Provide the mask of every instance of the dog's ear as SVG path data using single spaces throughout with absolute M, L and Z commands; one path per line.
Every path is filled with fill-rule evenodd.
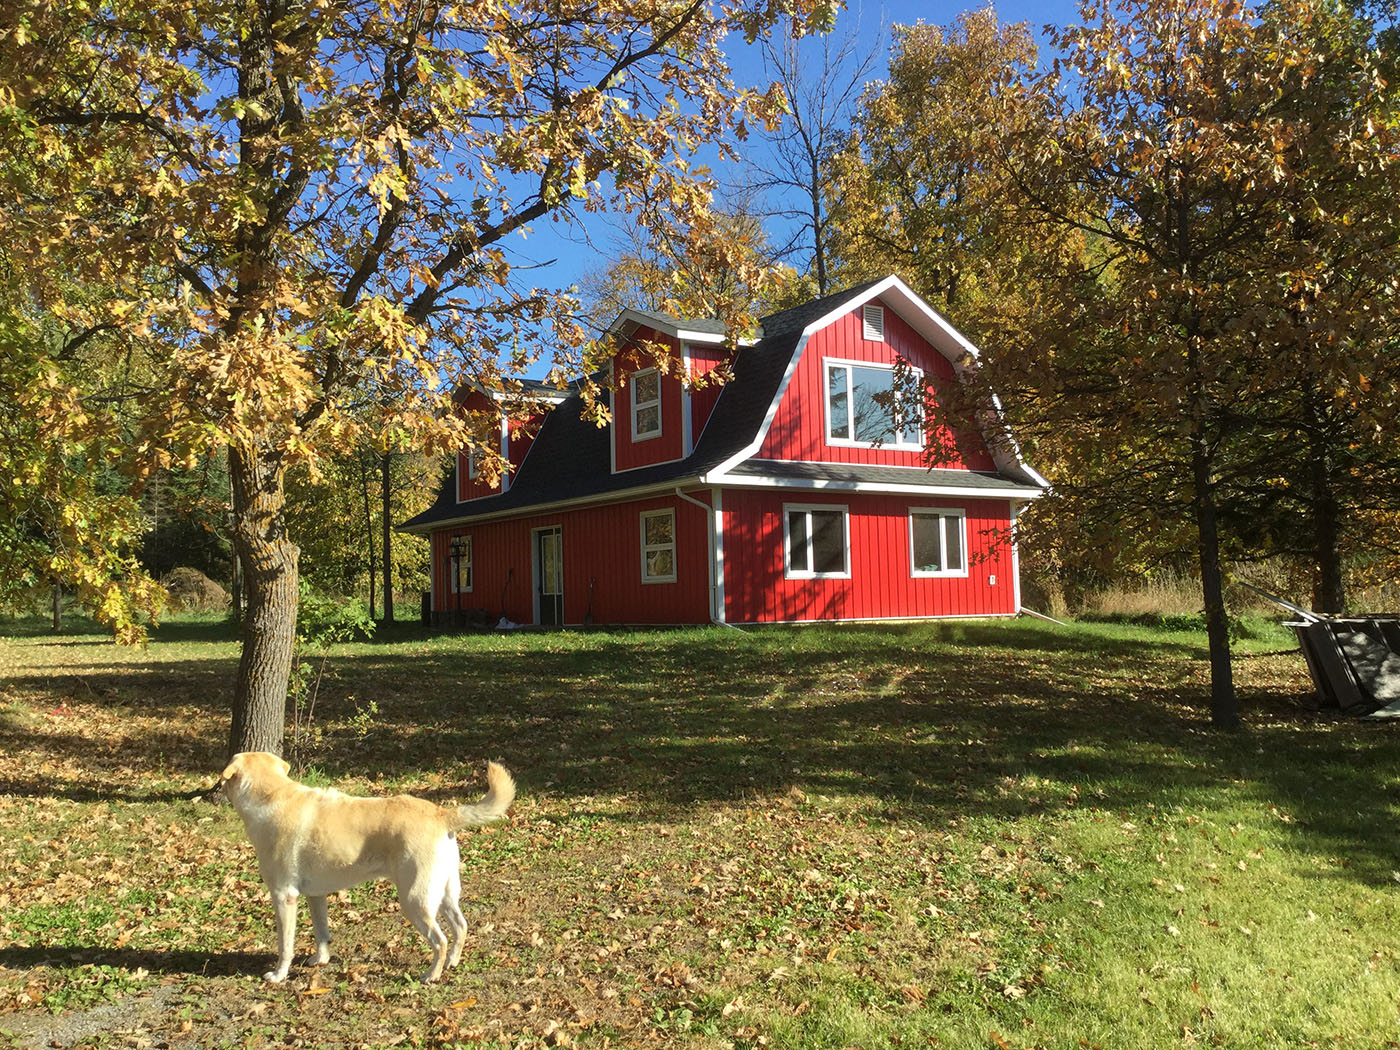
M 280 769 L 282 775 L 287 776 L 289 773 L 291 767 L 289 762 L 279 757 L 276 758 L 276 763 Z
M 221 782 L 227 782 L 241 771 L 244 756 L 241 753 L 234 756 L 222 772 L 220 778 Z

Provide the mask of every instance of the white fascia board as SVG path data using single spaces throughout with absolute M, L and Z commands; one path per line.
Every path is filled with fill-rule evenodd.
M 399 527 L 397 531 L 422 535 L 445 528 L 504 520 L 515 517 L 525 517 L 609 503 L 627 503 L 672 492 L 676 487 L 696 486 L 700 483 L 699 476 L 691 475 L 643 486 L 563 500 L 532 504 L 484 514 L 456 516 L 409 527 Z
M 528 400 L 544 402 L 554 405 L 560 404 L 570 396 L 567 391 L 554 388 L 543 390 L 511 392 L 503 389 L 489 388 L 475 380 L 461 382 L 454 393 L 454 398 L 466 392 L 478 392 L 495 402 L 501 402 L 509 400 Z
M 988 442 L 990 452 L 999 470 L 1005 473 L 1016 475 L 1047 490 L 1051 488 L 1050 482 L 1022 460 L 1018 443 L 1003 420 L 1001 401 L 994 392 L 992 396 L 993 409 L 991 422 L 976 420 L 985 437 L 989 429 L 993 432 L 995 440 Z
M 755 455 L 762 445 L 806 347 L 812 332 L 817 329 L 810 324 L 801 335 L 786 367 L 784 374 L 773 399 L 765 412 L 765 416 L 753 441 L 717 466 L 708 476 L 713 477 L 723 477 L 731 468 Z
M 686 341 L 702 345 L 722 345 L 727 337 L 723 334 L 704 332 L 696 332 L 682 327 L 680 323 L 672 322 L 640 313 L 630 308 L 624 308 L 605 330 L 609 334 L 616 334 L 621 332 L 624 325 L 628 323 L 654 330 L 682 342 Z
M 493 401 L 502 402 L 512 400 L 540 401 L 553 405 L 562 404 L 569 396 L 566 392 L 557 390 L 528 392 L 523 390 L 517 393 L 498 391 L 488 392 Z
M 801 333 L 774 397 L 767 410 L 754 440 L 746 447 L 719 465 L 710 476 L 723 475 L 734 466 L 752 457 L 762 445 L 771 427 L 774 418 L 812 335 L 835 320 L 880 294 L 895 284 L 903 285 L 896 276 L 891 275 L 862 293 L 853 296 L 821 317 L 808 324 Z
M 994 488 L 972 488 L 948 485 L 929 486 L 916 484 L 859 482 L 822 479 L 802 479 L 724 474 L 714 471 L 699 478 L 702 484 L 739 488 L 768 489 L 772 488 L 879 494 L 920 495 L 969 499 L 992 499 L 1033 500 L 1044 495 L 1044 489 L 1028 486 L 1001 486 Z
M 681 360 L 684 377 L 681 388 L 682 401 L 681 440 L 682 458 L 689 456 L 693 451 L 691 388 L 690 382 L 691 370 L 690 343 L 684 341 L 681 345 Z
M 500 427 L 500 452 L 503 462 L 500 481 L 500 486 L 502 493 L 509 490 L 511 479 L 511 467 L 509 456 L 510 424 L 506 414 L 502 411 Z
M 700 345 L 723 345 L 726 339 L 725 334 L 698 332 L 682 329 L 677 329 L 674 334 L 677 339 L 682 342 L 688 342 Z

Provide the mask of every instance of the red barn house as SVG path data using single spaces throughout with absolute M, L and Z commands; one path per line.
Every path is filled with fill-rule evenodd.
M 403 526 L 431 537 L 433 616 L 449 620 L 455 610 L 482 609 L 520 624 L 734 624 L 1013 615 L 1020 611 L 1018 565 L 1011 527 L 1021 504 L 1042 494 L 1047 483 L 1021 460 L 1009 437 L 968 427 L 955 461 L 930 470 L 923 463 L 926 436 L 918 414 L 901 412 L 893 393 L 896 362 L 951 378 L 955 361 L 976 350 L 898 278 L 890 277 L 766 317 L 758 339 L 739 348 L 729 383 L 694 386 L 635 359 L 626 346 L 644 340 L 667 344 L 688 375 L 699 376 L 724 361 L 724 332 L 715 321 L 685 321 L 629 309 L 614 323 L 623 347 L 610 366 L 613 420 L 603 429 L 584 419 L 577 390 L 558 390 L 532 441 L 524 422 L 501 412 L 501 453 L 509 468 L 493 488 L 476 480 L 470 456 L 460 456 L 433 506 Z

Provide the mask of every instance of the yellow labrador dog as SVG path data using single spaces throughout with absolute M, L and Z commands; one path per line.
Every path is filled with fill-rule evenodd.
M 383 799 L 351 797 L 334 790 L 307 787 L 288 778 L 289 764 L 270 752 L 246 752 L 235 755 L 222 774 L 221 787 L 243 821 L 255 849 L 260 872 L 272 895 L 278 938 L 277 968 L 263 975 L 270 982 L 284 981 L 292 961 L 298 897 L 307 897 L 316 939 L 315 966 L 329 959 L 328 895 L 372 878 L 387 877 L 396 882 L 403 912 L 428 941 L 433 963 L 422 979 L 436 982 L 446 965 L 456 966 L 462 952 L 467 924 L 458 904 L 460 894 L 459 849 L 454 832 L 461 827 L 499 820 L 513 802 L 517 788 L 507 770 L 494 762 L 487 764 L 488 792 L 479 802 L 450 810 L 405 794 Z M 452 934 L 450 945 L 436 919 L 444 914 Z

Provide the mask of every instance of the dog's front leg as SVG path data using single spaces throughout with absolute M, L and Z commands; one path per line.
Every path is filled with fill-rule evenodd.
M 327 900 L 327 896 L 310 896 L 307 898 L 315 936 L 316 950 L 310 961 L 312 965 L 322 965 L 330 960 L 330 939 Z
M 272 890 L 272 901 L 275 913 L 278 942 L 278 960 L 276 969 L 263 975 L 266 980 L 273 983 L 279 983 L 285 980 L 292 962 L 294 943 L 298 894 L 294 889 Z

